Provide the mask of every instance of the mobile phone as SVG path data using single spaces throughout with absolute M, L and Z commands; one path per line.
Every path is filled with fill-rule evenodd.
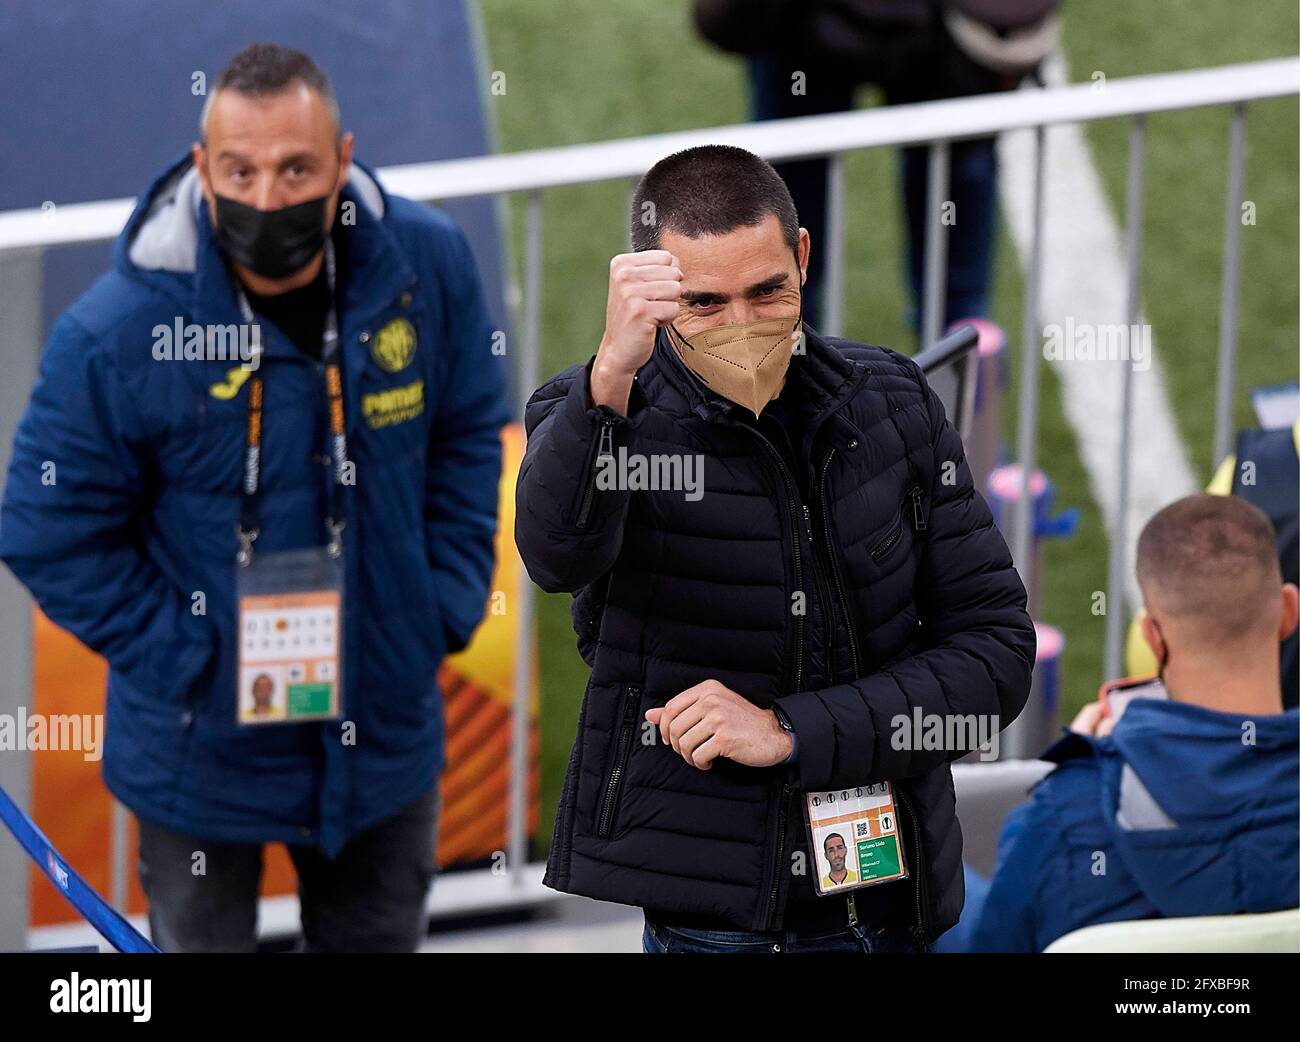
M 1134 698 L 1168 699 L 1168 693 L 1157 676 L 1123 678 L 1102 684 L 1099 690 L 1098 699 L 1103 707 L 1103 715 L 1117 721 Z

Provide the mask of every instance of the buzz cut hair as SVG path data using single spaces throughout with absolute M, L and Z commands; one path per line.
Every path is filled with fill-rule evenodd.
M 259 98 L 276 96 L 298 82 L 316 92 L 326 104 L 337 130 L 341 128 L 340 112 L 334 91 L 328 78 L 309 56 L 298 50 L 272 43 L 255 43 L 246 47 L 233 57 L 221 71 L 213 89 L 209 92 L 200 117 L 200 137 L 206 141 L 206 132 L 211 110 L 219 93 L 227 89 L 248 97 Z
M 743 226 L 759 226 L 770 214 L 777 217 L 786 246 L 798 250 L 799 224 L 796 208 L 786 183 L 768 161 L 739 147 L 713 144 L 689 148 L 661 159 L 642 177 L 634 193 L 630 217 L 631 247 L 637 252 L 661 248 L 661 234 L 666 228 L 689 238 L 723 235 Z
M 1199 493 L 1176 501 L 1155 514 L 1141 532 L 1137 545 L 1136 574 L 1149 610 L 1170 620 L 1190 638 L 1207 643 L 1238 644 L 1245 638 L 1257 637 L 1274 624 L 1273 611 L 1282 580 L 1274 530 L 1264 511 L 1240 498 Z

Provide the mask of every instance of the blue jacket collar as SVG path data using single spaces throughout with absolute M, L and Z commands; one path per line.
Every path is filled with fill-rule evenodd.
M 209 221 L 189 156 L 170 166 L 145 192 L 114 247 L 114 264 L 133 280 L 142 281 L 188 305 L 196 322 L 230 323 L 240 321 L 233 279 Z M 372 170 L 356 162 L 341 196 L 341 214 L 347 238 L 346 271 L 340 273 L 340 337 L 344 346 L 356 340 L 355 331 L 417 281 L 416 276 L 384 219 L 391 204 Z M 282 335 L 264 337 L 267 357 L 296 352 Z

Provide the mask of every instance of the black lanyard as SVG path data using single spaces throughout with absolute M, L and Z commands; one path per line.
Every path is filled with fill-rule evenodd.
M 336 273 L 333 245 L 326 241 L 324 259 L 330 303 L 327 311 L 321 350 L 329 410 L 330 456 L 333 469 L 326 526 L 329 536 L 327 551 L 332 558 L 340 557 L 342 549 L 342 532 L 346 522 L 344 491 L 348 467 L 340 366 L 338 359 L 338 329 L 335 296 Z M 237 563 L 242 567 L 252 562 L 253 544 L 260 534 L 258 504 L 260 493 L 264 390 L 260 367 L 261 344 L 260 329 L 242 288 L 237 288 L 237 298 L 243 321 L 252 328 L 254 350 L 259 357 L 259 366 L 249 381 L 249 405 L 240 515 L 237 525 L 238 550 Z

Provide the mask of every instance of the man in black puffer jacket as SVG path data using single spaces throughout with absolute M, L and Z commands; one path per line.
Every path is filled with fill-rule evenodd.
M 768 164 L 739 148 L 707 146 L 669 156 L 644 176 L 633 202 L 633 251 L 612 261 L 605 334 L 596 357 L 553 378 L 527 405 L 528 446 L 517 489 L 516 540 L 531 577 L 546 591 L 572 591 L 579 646 L 592 669 L 559 805 L 545 882 L 558 890 L 640 906 L 646 911 L 645 950 L 872 951 L 923 948 L 956 921 L 962 905 L 961 842 L 949 765 L 972 744 L 932 739 L 958 720 L 991 734 L 1013 721 L 1028 696 L 1035 644 L 1023 586 L 965 463 L 961 442 L 915 364 L 886 349 L 821 337 L 799 325 L 810 244 L 784 184 Z M 891 781 L 908 878 L 819 897 L 822 848 L 809 842 L 804 794 Z

